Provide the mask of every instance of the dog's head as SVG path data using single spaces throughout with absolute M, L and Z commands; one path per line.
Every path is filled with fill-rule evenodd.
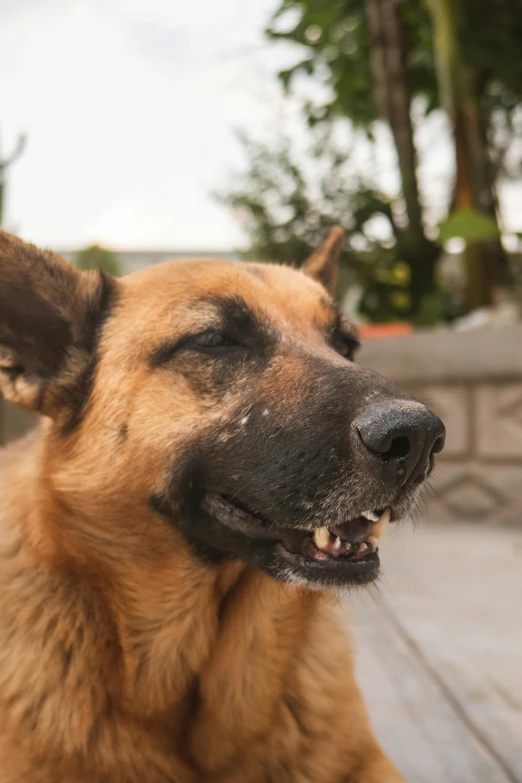
M 278 579 L 315 585 L 338 585 L 369 581 L 379 573 L 378 540 L 386 523 L 410 511 L 445 439 L 441 420 L 380 375 L 354 362 L 357 334 L 341 316 L 332 298 L 342 231 L 335 229 L 301 271 L 279 266 L 200 260 L 163 263 L 117 281 L 97 272 L 79 272 L 62 260 L 0 232 L 0 385 L 7 399 L 45 415 L 47 482 L 70 517 L 89 521 L 82 544 L 99 550 L 131 541 L 138 557 L 176 545 L 181 534 L 197 557 L 212 565 L 231 558 L 253 564 Z

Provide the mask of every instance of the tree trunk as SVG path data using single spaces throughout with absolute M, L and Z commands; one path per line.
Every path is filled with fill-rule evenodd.
M 417 159 L 411 119 L 411 93 L 405 60 L 402 24 L 397 0 L 365 0 L 371 38 L 371 61 L 375 87 L 375 99 L 380 116 L 388 123 L 392 133 L 397 155 L 408 226 L 402 231 L 401 244 L 402 254 L 411 271 L 411 301 L 410 315 L 415 315 L 424 295 L 433 290 L 435 265 L 439 252 L 438 248 L 427 239 L 424 229 L 417 179 Z
M 458 31 L 462 21 L 462 11 L 459 0 L 431 0 L 435 29 L 435 51 L 441 100 L 451 120 L 454 141 L 456 170 L 454 194 L 454 209 L 472 209 L 482 212 L 497 221 L 497 206 L 486 135 L 476 94 L 473 73 L 462 57 L 458 43 Z M 475 245 L 466 245 L 465 260 L 467 283 L 465 302 L 465 311 L 493 304 L 495 285 L 506 275 L 507 258 L 499 239 Z

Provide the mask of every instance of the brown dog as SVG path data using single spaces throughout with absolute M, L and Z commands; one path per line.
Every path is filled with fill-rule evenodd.
M 352 362 L 356 337 L 339 316 L 327 289 L 333 290 L 342 232 L 336 228 L 302 272 L 278 266 L 244 265 L 207 260 L 161 264 L 117 281 L 97 272 L 80 273 L 62 259 L 0 232 L 0 386 L 7 399 L 43 415 L 38 434 L 7 448 L 1 457 L 0 524 L 0 782 L 5 783 L 397 783 L 403 779 L 375 744 L 354 678 L 342 622 L 322 588 L 372 581 L 378 573 L 377 539 L 389 517 L 398 518 L 410 509 L 444 439 L 439 419 L 375 373 Z

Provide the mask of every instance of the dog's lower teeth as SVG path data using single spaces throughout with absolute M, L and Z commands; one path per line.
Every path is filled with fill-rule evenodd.
M 313 535 L 314 542 L 317 548 L 321 549 L 325 548 L 329 545 L 330 541 L 330 533 L 327 527 L 322 527 L 314 531 L 314 537 Z
M 391 509 L 386 509 L 376 522 L 373 523 L 371 534 L 364 542 L 358 543 L 351 543 L 332 532 L 326 527 L 322 527 L 315 530 L 313 534 L 312 540 L 315 547 L 315 555 L 316 559 L 324 559 L 327 557 L 343 558 L 349 556 L 362 556 L 375 553 L 378 548 L 380 538 L 384 533 L 385 529 L 389 522 L 391 514 Z M 375 518 L 376 515 L 370 512 Z M 369 516 L 365 514 L 362 516 Z

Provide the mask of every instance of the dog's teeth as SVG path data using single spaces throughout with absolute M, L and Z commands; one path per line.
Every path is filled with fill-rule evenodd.
M 371 533 L 372 537 L 379 539 L 383 536 L 387 526 L 389 524 L 391 515 L 391 511 L 388 507 L 382 514 L 376 523 L 373 525 Z
M 315 531 L 313 536 L 314 542 L 317 548 L 321 549 L 327 547 L 330 541 L 330 534 L 328 528 L 322 527 Z
M 373 536 L 369 536 L 366 543 L 367 543 L 372 547 L 374 551 L 378 548 L 379 544 L 379 540 L 377 537 Z
M 379 520 L 379 516 L 373 511 L 367 511 L 362 514 L 362 516 L 369 520 L 373 522 L 377 522 Z
M 338 552 L 340 550 L 342 546 L 342 542 L 340 538 L 341 537 L 336 537 L 336 538 L 333 544 L 333 549 Z
M 364 542 L 359 545 L 357 552 L 358 555 L 362 555 L 366 554 L 369 550 L 369 549 L 368 545 Z

